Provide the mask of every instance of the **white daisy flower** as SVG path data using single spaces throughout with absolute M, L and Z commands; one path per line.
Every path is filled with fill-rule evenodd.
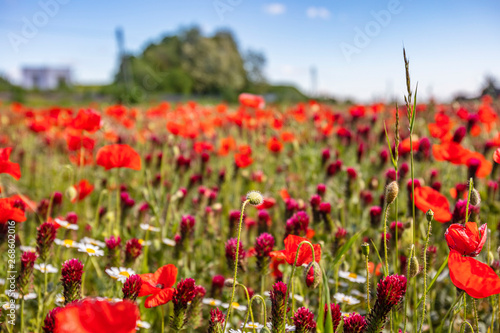
M 173 240 L 168 238 L 164 238 L 163 237 L 162 242 L 165 244 L 169 246 L 173 246 L 172 247 L 176 245 L 176 244 L 175 240 Z
M 246 325 L 242 325 L 241 328 L 246 329 L 254 329 L 258 331 L 259 331 L 265 326 L 259 323 L 249 322 L 247 322 Z
M 80 246 L 78 248 L 78 252 L 82 252 L 86 253 L 90 256 L 102 256 L 104 255 L 104 251 L 99 248 L 99 247 L 88 244 L 80 244 Z
M 93 239 L 88 237 L 84 237 L 82 240 L 82 243 L 84 243 L 96 246 L 103 248 L 107 245 L 104 242 Z
M 96 300 L 109 302 L 111 303 L 115 303 L 120 302 L 123 300 L 120 298 L 104 297 L 96 297 Z
M 36 264 L 35 263 L 34 268 L 42 272 L 43 273 L 57 273 L 58 271 L 59 270 L 50 264 L 46 265 L 43 263 L 40 264 Z
M 78 230 L 78 225 L 69 223 L 69 222 L 56 218 L 53 220 L 61 227 L 67 229 L 74 230 Z
M 342 293 L 336 293 L 334 296 L 335 300 L 336 300 L 339 302 L 344 303 L 350 305 L 352 305 L 360 303 L 361 302 L 357 299 L 351 296 L 346 295 Z
M 57 237 L 54 241 L 57 245 L 64 246 L 68 248 L 78 248 L 80 245 L 81 244 L 77 242 L 69 239 L 63 239 L 65 240 L 57 239 Z
M 1 306 L 4 310 L 8 311 L 12 308 L 15 308 L 17 311 L 20 307 L 21 306 L 17 304 L 16 303 L 14 307 L 11 302 L 6 302 Z
M 144 223 L 142 224 L 140 224 L 140 228 L 147 231 L 159 232 L 160 230 L 160 228 L 154 227 L 148 224 Z
M 361 283 L 365 283 L 366 281 L 366 277 L 358 275 L 355 273 L 344 271 L 339 271 L 338 273 L 340 277 L 348 280 L 352 282 Z
M 221 301 L 216 299 L 210 298 L 203 298 L 202 303 L 208 305 L 213 306 L 217 306 L 217 307 L 221 305 L 222 303 Z
M 339 281 L 338 284 L 338 286 L 342 287 L 346 287 L 350 286 L 346 283 Z M 330 279 L 327 281 L 331 284 L 335 284 L 335 280 L 334 279 Z
M 29 300 L 38 298 L 36 293 L 29 293 L 23 296 L 22 296 L 17 292 L 10 292 L 10 294 L 9 296 L 16 299 L 24 298 L 24 300 Z
M 136 330 L 139 330 L 140 328 L 149 329 L 151 328 L 151 324 L 147 322 L 139 320 L 138 320 L 136 324 Z
M 138 239 L 139 244 L 141 244 L 143 246 L 149 246 L 153 243 L 150 241 L 146 241 L 142 239 Z
M 233 309 L 244 312 L 245 311 L 247 310 L 247 306 L 243 305 L 238 304 L 240 303 L 234 302 L 232 304 L 232 309 Z M 227 308 L 229 307 L 229 303 L 222 303 L 221 306 L 225 308 Z
M 292 297 L 295 297 L 293 298 L 299 302 L 304 302 L 304 297 L 300 295 L 296 294 Z
M 229 329 L 229 333 L 244 333 L 239 329 Z
M 118 281 L 123 283 L 132 275 L 136 274 L 132 269 L 123 267 L 118 267 L 120 268 L 114 267 L 105 270 L 105 272 L 112 278 L 118 280 Z
M 5 283 L 5 279 L 1 278 L 0 279 L 0 285 L 4 285 Z
M 366 298 L 366 294 L 357 290 L 352 290 L 351 293 L 355 296 Z
M 59 306 L 60 306 L 64 305 L 65 301 L 65 297 L 62 294 L 58 293 L 60 294 L 56 294 L 55 304 Z
M 285 332 L 295 331 L 296 329 L 295 325 L 293 325 L 285 324 Z M 267 328 L 270 328 L 268 329 L 272 330 L 272 324 L 271 322 L 267 322 L 266 324 Z
M 20 250 L 24 252 L 35 252 L 37 251 L 36 247 L 30 246 L 20 246 Z

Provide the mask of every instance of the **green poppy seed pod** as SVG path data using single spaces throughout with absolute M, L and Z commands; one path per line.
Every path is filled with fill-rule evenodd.
M 431 222 L 432 221 L 434 216 L 434 212 L 430 209 L 426 212 L 426 218 L 428 222 Z
M 270 329 L 266 326 L 264 326 L 260 331 L 260 333 L 271 333 Z
M 361 247 L 363 255 L 365 255 L 367 257 L 369 256 L 370 250 L 370 245 L 366 242 L 362 244 Z
M 414 256 L 411 258 L 410 265 L 410 270 L 409 275 L 411 278 L 416 276 L 418 273 L 420 268 L 418 260 L 416 256 Z
M 471 193 L 470 202 L 471 205 L 478 206 L 481 202 L 481 198 L 479 192 L 475 189 L 473 189 Z
M 311 289 L 314 289 L 318 287 L 322 280 L 320 268 L 319 264 L 315 261 L 312 261 L 304 270 L 303 275 L 303 279 L 308 287 Z
M 76 188 L 73 186 L 71 186 L 67 188 L 65 192 L 66 197 L 71 201 L 72 201 L 76 198 L 78 194 Z
M 262 204 L 264 200 L 264 199 L 261 193 L 257 191 L 249 191 L 246 196 L 246 200 L 248 200 L 251 205 L 257 206 Z
M 389 183 L 386 188 L 386 200 L 388 205 L 392 204 L 398 195 L 399 191 L 399 187 L 397 182 L 396 181 L 392 181 L 394 182 Z

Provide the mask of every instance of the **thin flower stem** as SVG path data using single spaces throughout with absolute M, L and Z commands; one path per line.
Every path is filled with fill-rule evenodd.
M 407 322 L 407 313 L 408 301 L 408 297 L 405 297 L 404 302 L 404 313 L 403 311 L 404 319 L 404 327 L 403 332 L 406 332 Z M 410 274 L 410 269 L 411 259 L 413 255 L 414 247 L 413 243 L 410 250 L 410 256 L 407 265 L 407 275 L 409 278 Z
M 247 324 L 249 315 L 250 315 L 253 325 L 255 322 L 251 305 L 251 300 L 249 296 L 248 290 L 243 284 L 237 283 L 237 286 L 239 286 L 243 288 L 245 292 L 245 294 L 247 301 L 247 306 L 248 308 L 246 316 L 243 327 L 245 328 Z M 253 333 L 256 333 L 255 328 L 254 326 L 253 329 Z
M 312 262 L 316 261 L 315 260 L 315 253 L 313 245 L 308 241 L 302 241 L 298 246 L 295 257 L 294 263 L 292 267 L 292 271 L 290 276 L 289 277 L 287 285 L 287 289 L 285 297 L 284 317 L 283 320 L 286 321 L 287 319 L 287 312 L 288 304 L 289 292 L 290 284 L 293 283 L 293 277 L 295 270 L 301 246 L 304 244 L 308 244 L 311 249 L 312 253 Z M 293 290 L 293 288 L 290 289 Z
M 426 306 L 427 284 L 427 263 L 426 259 L 427 249 L 429 241 L 431 231 L 431 227 L 432 219 L 431 217 L 428 222 L 428 227 L 427 234 L 423 251 L 424 251 L 423 255 L 424 275 L 424 291 L 423 300 L 422 317 L 419 329 L 419 333 L 422 332 L 423 324 L 425 320 Z
M 473 187 L 473 180 L 471 177 L 469 180 L 469 185 L 468 196 L 466 208 L 465 223 L 467 223 L 469 218 L 469 208 L 471 197 L 471 195 Z
M 387 277 L 389 274 L 388 258 L 387 247 L 387 224 L 388 212 L 391 205 L 391 203 L 388 203 L 386 206 L 384 221 L 384 230 L 383 235 L 384 249 L 385 271 Z
M 467 312 L 466 297 L 466 293 L 464 293 L 463 296 L 463 310 L 464 312 L 463 317 L 464 323 L 467 322 Z M 460 328 L 460 332 L 462 333 L 465 332 L 465 326 L 462 324 Z M 463 327 L 463 331 L 462 329 Z
M 161 321 L 161 332 L 163 333 L 165 330 L 164 314 L 164 310 L 163 305 L 160 305 Z
M 267 317 L 267 309 L 266 305 L 265 300 L 261 295 L 254 295 L 251 300 L 250 303 L 253 304 L 253 301 L 257 298 L 259 298 L 261 302 L 263 311 L 263 321 L 264 325 L 266 325 Z
M 234 296 L 235 292 L 237 276 L 238 265 L 239 255 L 239 249 L 241 234 L 242 226 L 244 211 L 246 206 L 249 202 L 249 200 L 248 199 L 243 202 L 240 214 L 240 219 L 238 227 L 238 232 L 236 249 L 234 267 L 233 285 L 232 288 L 231 296 L 224 324 L 223 332 L 226 332 L 226 328 L 227 324 L 229 321 L 231 313 L 232 308 L 232 304 L 234 300 Z
M 20 327 L 20 331 L 21 333 L 25 333 L 24 328 L 24 299 L 24 295 L 22 295 L 21 302 L 21 315 L 20 322 L 21 320 Z
M 472 300 L 472 301 L 474 313 L 474 326 L 477 331 L 479 330 L 478 319 L 478 313 L 477 308 L 476 301 L 473 297 Z
M 369 282 L 370 278 L 369 269 L 369 259 L 367 255 L 365 257 L 366 279 L 366 284 L 367 308 L 367 313 L 369 313 L 371 308 L 370 305 L 370 291 Z
M 87 254 L 87 257 L 84 266 L 85 269 L 83 270 L 82 279 L 81 288 L 81 292 L 82 298 L 83 298 L 85 294 L 85 289 L 84 291 L 85 285 L 85 281 L 87 269 L 88 269 L 87 266 L 90 259 L 90 255 Z

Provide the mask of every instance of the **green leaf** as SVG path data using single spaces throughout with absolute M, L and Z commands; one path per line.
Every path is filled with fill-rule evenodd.
M 381 258 L 378 250 L 374 242 L 373 241 L 372 239 L 371 242 L 374 248 L 380 263 L 381 263 L 384 270 L 386 276 L 388 276 L 388 272 L 386 271 L 386 267 L 383 262 Z
M 333 261 L 332 266 L 335 266 L 340 260 L 343 255 L 349 250 L 356 240 L 360 237 L 361 233 L 362 232 L 359 232 L 354 235 L 354 236 L 350 238 L 348 242 L 347 242 L 341 247 Z

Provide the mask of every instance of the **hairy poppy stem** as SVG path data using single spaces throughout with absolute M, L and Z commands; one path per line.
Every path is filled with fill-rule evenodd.
M 429 241 L 431 230 L 431 225 L 433 218 L 433 214 L 429 214 L 429 212 L 425 215 L 428 216 L 428 225 L 427 234 L 423 251 L 423 266 L 424 273 L 423 271 L 424 277 L 423 275 L 424 281 L 424 291 L 423 300 L 422 313 L 422 317 L 419 329 L 419 333 L 422 332 L 423 324 L 425 320 L 426 308 L 427 285 L 427 262 L 426 258 L 427 254 L 427 249 Z
M 309 244 L 307 245 L 311 248 L 312 254 L 312 262 L 316 261 L 315 260 L 315 253 L 313 245 L 308 241 L 302 241 L 298 246 L 296 253 L 295 260 L 293 265 L 291 274 L 289 277 L 287 285 L 287 289 L 285 297 L 284 317 L 283 319 L 286 323 L 287 316 L 287 312 L 289 293 L 290 284 L 293 284 L 293 277 L 295 270 L 301 246 L 304 244 Z M 293 288 L 290 289 L 293 290 Z
M 245 292 L 245 294 L 247 301 L 247 312 L 244 323 L 243 327 L 245 328 L 247 324 L 249 315 L 250 315 L 253 325 L 255 322 L 252 309 L 251 306 L 251 300 L 249 296 L 248 290 L 243 284 L 237 283 L 237 286 L 239 286 L 243 288 Z M 253 333 L 256 333 L 255 328 L 256 327 L 252 327 L 253 331 Z
M 407 322 L 407 316 L 408 298 L 410 297 L 405 297 L 404 302 L 404 313 L 403 311 L 404 319 L 404 325 L 403 332 L 406 332 Z M 407 277 L 411 276 L 410 275 L 411 263 L 411 259 L 413 255 L 414 247 L 412 244 L 410 251 L 410 259 L 408 260 L 407 267 Z
M 256 298 L 259 298 L 261 302 L 262 306 L 263 314 L 263 321 L 264 325 L 266 325 L 267 317 L 267 309 L 266 305 L 265 300 L 261 295 L 255 295 L 251 298 L 250 303 L 251 306 Z
M 383 239 L 384 245 L 384 249 L 385 271 L 385 275 L 388 276 L 389 274 L 388 258 L 387 245 L 387 226 L 388 212 L 391 205 L 391 203 L 387 203 L 385 212 L 384 223 Z
M 242 226 L 244 212 L 246 205 L 251 201 L 248 199 L 243 202 L 240 214 L 240 218 L 238 228 L 238 232 L 236 249 L 234 267 L 234 272 L 233 283 L 230 301 L 229 304 L 224 325 L 223 332 L 227 331 L 226 330 L 227 323 L 229 322 L 230 317 L 232 308 L 232 304 L 234 300 L 234 296 L 235 292 L 237 276 L 238 266 L 239 254 L 239 250 L 241 234 Z

